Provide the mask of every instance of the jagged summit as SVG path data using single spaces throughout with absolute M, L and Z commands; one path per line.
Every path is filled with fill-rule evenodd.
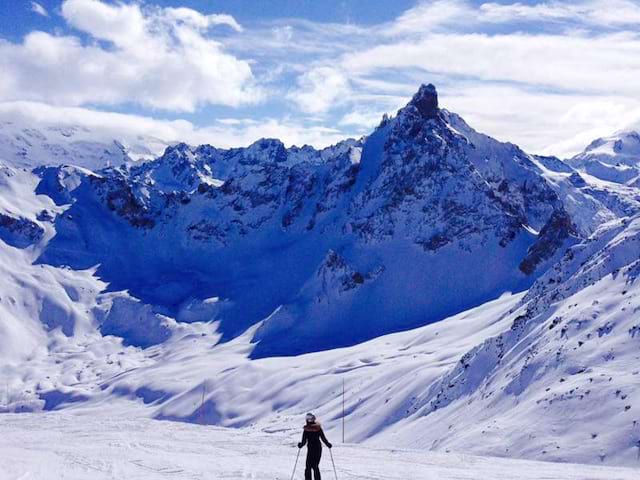
M 407 106 L 413 105 L 425 119 L 435 118 L 439 110 L 438 107 L 438 97 L 436 87 L 431 83 L 427 85 L 422 84 Z

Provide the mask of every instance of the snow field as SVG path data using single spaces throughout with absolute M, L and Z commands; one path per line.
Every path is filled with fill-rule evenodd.
M 76 415 L 59 412 L 43 414 L 4 415 L 0 424 L 0 449 L 3 453 L 0 471 L 0 479 L 48 480 L 55 478 L 70 480 L 122 480 L 181 479 L 290 480 L 297 452 L 295 445 L 299 438 L 298 429 L 271 433 L 246 429 L 235 429 L 135 418 L 122 419 L 106 410 L 89 415 Z M 637 479 L 638 471 L 624 468 L 558 464 L 409 450 L 373 448 L 350 444 L 342 445 L 334 438 L 333 454 L 339 480 L 478 480 L 628 480 Z M 329 451 L 324 448 L 321 470 L 324 479 L 334 479 Z M 302 450 L 294 479 L 303 479 L 305 449 Z

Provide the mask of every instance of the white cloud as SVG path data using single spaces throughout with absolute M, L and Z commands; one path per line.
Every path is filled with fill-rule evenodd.
M 485 3 L 480 6 L 480 12 L 483 20 L 493 22 L 505 22 L 536 19 L 541 20 L 552 20 L 569 18 L 575 13 L 577 5 L 573 5 L 566 3 L 562 4 L 555 2 L 547 3 L 529 5 L 520 3 L 507 4 L 491 3 Z
M 416 33 L 423 34 L 439 27 L 454 23 L 459 24 L 473 20 L 474 11 L 465 0 L 433 0 L 431 1 L 423 1 L 414 7 L 406 11 L 387 27 L 382 29 L 382 32 L 387 35 L 396 35 Z
M 595 35 L 526 34 L 520 33 L 493 34 L 435 33 L 426 32 L 420 39 L 402 39 L 369 48 L 335 59 L 334 65 L 342 70 L 354 86 L 361 87 L 367 92 L 376 91 L 380 98 L 368 100 L 368 106 L 379 106 L 402 91 L 402 85 L 370 78 L 393 78 L 399 72 L 414 72 L 414 76 L 424 82 L 445 79 L 440 88 L 441 104 L 465 117 L 474 128 L 502 140 L 515 142 L 530 152 L 568 156 L 577 153 L 592 139 L 632 125 L 640 108 L 640 85 L 635 79 L 640 78 L 640 36 L 634 33 L 620 32 Z M 358 115 L 352 114 L 343 118 L 342 123 L 358 119 Z M 351 98 L 362 98 L 363 90 L 352 93 Z
M 345 102 L 350 92 L 350 87 L 349 82 L 343 73 L 339 70 L 335 68 L 326 66 L 320 66 L 312 69 L 306 72 L 298 78 L 298 87 L 287 95 L 289 99 L 296 103 L 301 110 L 306 113 L 316 114 L 325 112 L 336 106 Z
M 171 8 L 143 7 L 137 3 L 108 4 L 99 0 L 66 0 L 62 6 L 62 14 L 68 24 L 93 38 L 108 43 L 82 42 L 78 37 L 53 35 L 43 32 L 31 32 L 20 45 L 0 40 L 0 68 L 5 78 L 0 85 L 0 100 L 30 100 L 62 105 L 109 104 L 136 103 L 157 109 L 180 111 L 192 111 L 202 104 L 240 105 L 259 101 L 261 93 L 256 85 L 249 63 L 225 52 L 221 44 L 208 35 L 208 28 L 225 23 L 236 30 L 242 29 L 232 17 L 224 15 L 203 15 L 187 8 Z
M 477 26 L 483 23 L 538 22 L 566 22 L 572 24 L 581 24 L 605 26 L 634 25 L 640 23 L 640 4 L 633 0 L 611 0 L 545 1 L 537 3 L 522 3 L 488 2 L 475 7 L 467 0 L 423 0 L 405 12 L 389 24 L 381 28 L 382 33 L 389 35 L 423 34 L 449 27 L 461 27 Z
M 31 10 L 35 13 L 42 16 L 46 17 L 50 16 L 49 15 L 47 11 L 42 5 L 37 2 L 33 1 L 31 1 Z
M 291 25 L 285 25 L 281 26 L 277 26 L 272 29 L 272 33 L 275 40 L 275 42 L 282 44 L 290 43 L 293 37 L 293 33 L 294 29 Z
M 354 75 L 363 75 L 382 69 L 398 69 L 417 68 L 428 74 L 471 77 L 479 81 L 516 82 L 529 85 L 560 88 L 574 91 L 593 92 L 614 91 L 631 95 L 640 94 L 640 85 L 635 79 L 640 78 L 640 38 L 634 34 L 620 33 L 589 37 L 573 37 L 558 35 L 498 34 L 430 34 L 418 41 L 405 41 L 373 47 L 367 50 L 343 57 L 342 68 Z
M 513 4 L 486 3 L 480 6 L 480 17 L 481 21 L 498 22 L 525 21 L 566 21 L 574 23 L 582 23 L 605 26 L 626 25 L 640 24 L 640 5 L 636 2 L 629 0 L 588 0 L 575 2 L 564 2 L 556 1 L 533 4 L 511 3 Z
M 223 14 L 204 15 L 194 10 L 183 7 L 179 7 L 177 8 L 166 8 L 165 13 L 168 18 L 179 21 L 196 28 L 202 29 L 206 29 L 216 25 L 226 25 L 238 32 L 242 32 L 244 30 L 241 26 L 231 15 Z
M 314 54 L 314 62 L 302 63 L 297 87 L 287 96 L 306 114 L 325 114 L 333 110 L 341 110 L 341 116 L 334 120 L 338 125 L 362 128 L 375 124 L 372 112 L 393 111 L 406 101 L 421 82 L 433 82 L 449 93 L 457 111 L 472 113 L 475 127 L 539 152 L 578 133 L 578 128 L 608 132 L 612 126 L 611 116 L 594 115 L 590 121 L 575 118 L 572 125 L 565 120 L 567 111 L 584 102 L 597 104 L 609 103 L 614 96 L 616 105 L 625 104 L 631 108 L 640 94 L 640 36 L 636 32 L 608 27 L 633 24 L 638 16 L 639 4 L 628 0 L 591 0 L 575 2 L 505 3 L 486 3 L 478 7 L 465 0 L 420 2 L 393 21 L 371 28 L 369 32 L 358 30 L 347 36 L 351 49 L 327 49 L 326 54 Z M 476 103 L 464 94 L 469 85 L 495 92 L 495 97 L 476 100 L 483 107 L 467 108 L 459 99 Z M 330 38 L 336 26 L 330 26 L 325 37 L 317 24 L 316 44 L 320 46 Z M 473 115 L 477 112 L 500 111 L 500 116 Z M 522 22 L 531 22 L 533 33 L 522 31 Z M 525 115 L 517 110 L 524 102 L 530 107 Z M 548 109 L 539 104 L 547 101 L 555 102 Z M 494 33 L 496 23 L 502 24 L 498 33 Z M 617 17 L 617 12 L 624 14 L 625 19 Z M 307 50 L 313 53 L 313 42 Z
M 355 110 L 346 114 L 340 119 L 339 124 L 340 125 L 356 126 L 365 129 L 372 129 L 378 125 L 381 121 L 382 117 L 385 112 L 377 111 L 359 110 Z
M 287 146 L 296 145 L 301 146 L 307 144 L 319 148 L 331 145 L 343 140 L 350 136 L 341 130 L 314 124 L 306 124 L 298 119 L 277 119 L 269 118 L 261 120 L 250 119 L 231 124 L 219 121 L 214 125 L 201 129 L 198 133 L 201 138 L 207 138 L 209 142 L 219 146 L 231 147 L 248 145 L 261 138 L 278 138 Z
M 112 42 L 117 46 L 126 48 L 137 45 L 143 49 L 146 43 L 155 40 L 153 36 L 147 34 L 147 26 L 144 15 L 139 5 L 135 4 L 127 4 L 111 5 L 98 0 L 66 0 L 62 5 L 62 17 L 72 26 L 91 35 L 95 38 Z M 161 46 L 154 42 L 151 46 L 156 47 Z
M 555 155 L 562 157 L 572 156 L 582 150 L 594 138 L 608 135 L 618 130 L 629 128 L 636 119 L 640 118 L 640 100 L 632 100 L 614 93 L 600 96 L 538 92 L 515 86 L 501 85 L 457 85 L 454 90 L 440 92 L 440 102 L 444 107 L 461 115 L 473 128 L 501 140 L 515 143 L 530 153 L 537 153 Z
M 565 136 L 554 143 L 549 144 L 541 153 L 558 155 L 562 158 L 567 158 L 581 151 L 596 138 L 607 136 L 619 131 L 635 130 L 640 132 L 640 101 L 629 101 L 623 98 L 609 100 L 591 101 L 586 101 L 578 103 L 572 108 L 560 120 L 563 125 L 574 125 L 574 132 L 567 132 Z M 573 122 L 576 117 L 580 122 Z

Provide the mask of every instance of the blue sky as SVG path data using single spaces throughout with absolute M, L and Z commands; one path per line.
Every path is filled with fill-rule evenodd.
M 330 0 L 324 1 L 314 0 L 271 0 L 267 1 L 247 0 L 159 0 L 147 3 L 165 7 L 174 7 L 181 6 L 193 9 L 205 14 L 218 13 L 226 13 L 231 15 L 242 24 L 261 23 L 267 21 L 277 21 L 283 18 L 296 18 L 319 22 L 356 23 L 371 25 L 391 20 L 413 6 L 415 2 L 411 0 L 386 1 L 382 0 Z M 33 15 L 30 0 L 4 0 L 1 7 L 3 15 L 0 19 L 0 27 L 4 38 L 18 40 L 27 33 L 35 28 L 42 29 L 49 29 L 53 27 L 64 28 L 66 23 L 59 14 L 61 0 L 41 0 L 37 2 L 53 15 L 48 19 Z
M 569 155 L 578 151 L 594 137 L 637 126 L 640 118 L 640 0 L 520 1 L 422 0 L 284 1 L 230 0 L 39 0 L 3 0 L 0 9 L 0 119 L 34 124 L 75 123 L 125 140 L 142 134 L 170 141 L 206 142 L 222 146 L 243 145 L 264 136 L 282 138 L 286 143 L 326 145 L 348 136 L 360 136 L 372 130 L 384 112 L 393 113 L 404 104 L 421 83 L 433 82 L 439 88 L 442 106 L 461 114 L 475 128 L 503 140 L 512 141 L 533 152 Z

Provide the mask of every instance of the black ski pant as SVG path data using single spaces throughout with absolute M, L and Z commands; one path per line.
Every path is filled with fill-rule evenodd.
M 307 452 L 305 474 L 305 480 L 312 480 L 312 470 L 314 475 L 314 480 L 321 480 L 321 476 L 319 468 L 320 458 L 321 460 L 322 448 L 320 447 L 318 448 L 308 448 Z

